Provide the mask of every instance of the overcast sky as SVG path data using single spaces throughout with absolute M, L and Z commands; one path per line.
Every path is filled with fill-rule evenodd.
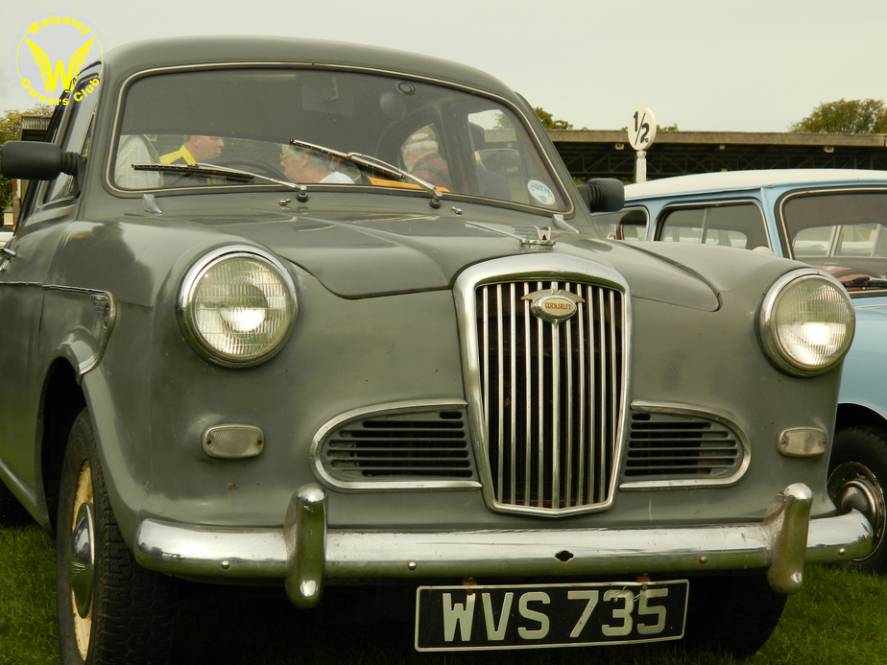
M 783 131 L 821 102 L 842 98 L 887 98 L 887 0 L 732 0 L 530 1 L 522 0 L 216 0 L 212 2 L 153 0 L 149 2 L 16 2 L 5 0 L 0 7 L 0 109 L 26 108 L 30 100 L 17 81 L 14 53 L 23 32 L 32 21 L 51 15 L 76 16 L 95 30 L 106 49 L 135 40 L 171 35 L 226 34 L 280 35 L 343 40 L 424 53 L 469 64 L 496 75 L 531 101 L 579 127 L 610 129 L 626 126 L 634 107 L 650 106 L 660 125 L 677 124 L 683 130 Z

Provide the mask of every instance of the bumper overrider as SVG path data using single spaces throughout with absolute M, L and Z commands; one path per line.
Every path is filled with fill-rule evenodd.
M 283 528 L 214 527 L 145 519 L 136 535 L 135 557 L 146 568 L 181 577 L 284 580 L 289 599 L 300 608 L 317 605 L 326 580 L 372 581 L 438 578 L 580 576 L 663 573 L 691 574 L 704 571 L 765 570 L 772 589 L 782 593 L 793 593 L 802 587 L 804 563 L 838 562 L 866 557 L 872 550 L 872 529 L 866 518 L 856 510 L 840 515 L 810 519 L 812 492 L 804 483 L 791 484 L 777 496 L 763 522 L 656 528 L 570 528 L 423 531 L 330 529 L 327 525 L 325 491 L 313 482 L 298 489 L 292 496 Z

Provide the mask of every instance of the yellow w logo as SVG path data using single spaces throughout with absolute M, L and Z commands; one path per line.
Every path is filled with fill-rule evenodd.
M 83 66 L 85 60 L 94 42 L 92 38 L 73 53 L 66 69 L 63 61 L 58 58 L 54 71 L 49 55 L 31 40 L 26 38 L 27 43 L 38 67 L 47 92 L 55 92 L 60 79 L 64 90 L 69 90 Z

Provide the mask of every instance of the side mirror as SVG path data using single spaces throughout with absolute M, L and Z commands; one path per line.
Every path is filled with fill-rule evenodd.
M 80 164 L 80 156 L 75 153 L 69 152 L 63 153 L 58 145 L 49 143 L 30 141 L 10 141 L 3 144 L 0 156 L 0 173 L 9 178 L 44 180 L 53 179 L 61 173 L 76 174 Z
M 620 180 L 612 178 L 592 178 L 585 184 L 578 187 L 580 194 L 591 212 L 614 212 L 620 210 L 624 207 L 624 185 Z

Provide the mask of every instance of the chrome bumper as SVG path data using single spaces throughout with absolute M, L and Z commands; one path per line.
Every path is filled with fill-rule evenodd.
M 136 561 L 147 568 L 182 577 L 278 578 L 284 580 L 289 597 L 297 606 L 310 607 L 318 603 L 325 580 L 342 579 L 359 580 L 425 578 L 584 576 L 673 572 L 685 574 L 715 570 L 759 569 L 766 572 L 772 589 L 791 594 L 802 586 L 804 562 L 831 562 L 865 557 L 872 549 L 872 526 L 856 509 L 839 516 L 809 519 L 812 493 L 805 484 L 792 484 L 779 494 L 767 519 L 755 523 L 666 528 L 489 530 L 413 532 L 327 529 L 326 520 L 326 497 L 321 487 L 311 484 L 300 489 L 293 495 L 283 528 L 232 528 L 193 526 L 146 519 L 139 526 L 135 551 Z

